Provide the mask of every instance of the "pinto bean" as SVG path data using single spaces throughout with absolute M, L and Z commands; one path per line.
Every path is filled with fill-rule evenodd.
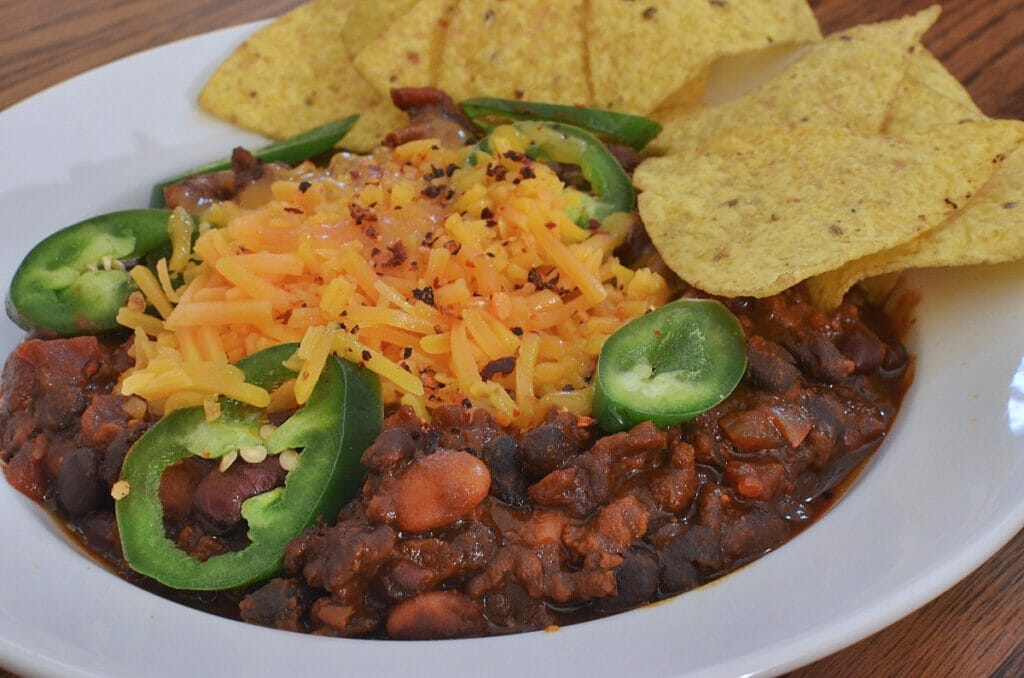
M 455 450 L 442 450 L 434 454 L 419 458 L 412 465 L 396 478 L 393 485 L 397 528 L 407 532 L 421 532 L 447 525 L 468 514 L 487 496 L 491 482 L 490 474 L 483 462 L 467 452 Z
M 387 620 L 387 630 L 391 638 L 413 640 L 449 638 L 478 635 L 486 631 L 486 622 L 480 604 L 460 593 L 449 590 L 439 590 L 425 593 L 405 601 L 393 608 Z

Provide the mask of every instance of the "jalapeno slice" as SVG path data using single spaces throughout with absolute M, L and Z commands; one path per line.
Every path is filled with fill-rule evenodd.
M 359 115 L 351 115 L 345 118 L 319 126 L 252 152 L 254 157 L 265 162 L 281 161 L 293 165 L 331 150 L 352 128 L 358 119 Z M 190 177 L 228 170 L 231 166 L 230 158 L 223 158 L 192 169 L 156 184 L 151 191 L 150 206 L 156 208 L 164 207 L 166 203 L 164 191 L 166 187 L 180 182 Z
M 91 218 L 60 230 L 37 244 L 24 259 L 14 274 L 6 303 L 7 313 L 15 323 L 24 329 L 50 335 L 70 336 L 103 333 L 117 328 L 116 315 L 136 286 L 126 271 L 127 266 L 170 245 L 167 225 L 171 212 L 167 210 L 142 209 L 116 212 Z
M 504 120 L 509 121 L 528 120 L 545 121 L 569 124 L 610 140 L 625 144 L 640 151 L 662 130 L 662 125 L 656 121 L 645 117 L 599 109 L 549 103 L 486 97 L 467 99 L 459 104 L 465 114 L 479 124 L 483 124 L 485 120 Z
M 570 216 L 577 225 L 583 228 L 590 228 L 615 212 L 631 212 L 635 206 L 636 194 L 630 179 L 619 163 L 602 142 L 585 130 L 569 125 L 554 122 L 522 121 L 511 124 L 513 130 L 527 139 L 526 155 L 536 160 L 545 160 L 578 166 L 590 187 L 589 193 L 573 188 L 566 189 L 580 194 L 578 204 Z M 476 147 L 490 153 L 489 134 Z M 470 162 L 476 157 L 471 155 Z
M 681 299 L 657 309 L 626 324 L 608 338 L 601 349 L 597 367 L 593 414 L 602 428 L 609 432 L 625 430 L 644 421 L 651 421 L 660 427 L 687 421 L 719 404 L 734 390 L 746 370 L 746 343 L 742 328 L 737 318 L 719 301 L 704 299 Z
M 126 561 L 134 570 L 173 588 L 192 590 L 221 590 L 235 588 L 272 577 L 280 568 L 286 544 L 320 517 L 331 519 L 359 488 L 364 474 L 359 459 L 378 433 L 382 422 L 382 404 L 377 376 L 351 363 L 330 357 L 308 402 L 264 440 L 258 432 L 265 421 L 262 411 L 239 403 L 225 402 L 220 419 L 208 423 L 202 406 L 176 410 L 159 421 L 137 441 L 124 460 L 121 479 L 128 483 L 128 494 L 116 501 L 116 518 Z M 193 558 L 165 536 L 163 507 L 159 496 L 161 477 L 167 468 L 192 454 L 214 459 L 246 445 L 264 445 L 272 455 L 291 448 L 301 451 L 295 467 L 287 473 L 284 486 L 250 498 L 242 504 L 242 517 L 247 521 L 250 544 L 242 550 L 215 555 L 204 561 Z M 296 375 L 281 364 L 295 352 L 296 344 L 268 348 L 238 363 L 249 381 L 270 390 Z

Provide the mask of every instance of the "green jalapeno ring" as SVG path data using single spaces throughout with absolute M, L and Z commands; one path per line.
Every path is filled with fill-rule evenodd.
M 124 460 L 121 479 L 128 483 L 128 494 L 115 503 L 116 518 L 126 560 L 132 569 L 173 588 L 191 590 L 222 590 L 236 588 L 267 579 L 280 570 L 286 544 L 320 517 L 332 518 L 357 491 L 364 477 L 359 458 L 379 432 L 383 416 L 379 380 L 370 371 L 334 357 L 329 359 L 307 404 L 276 429 L 264 442 L 258 434 L 263 421 L 260 410 L 238 403 L 225 402 L 220 420 L 207 423 L 203 407 L 180 409 L 164 417 L 138 440 Z M 251 498 L 242 503 L 242 517 L 247 521 L 250 544 L 242 550 L 213 556 L 204 562 L 191 557 L 165 536 L 159 489 L 164 470 L 190 455 L 215 458 L 248 444 L 263 444 L 272 454 L 287 449 L 301 449 L 296 466 L 287 474 L 284 486 Z M 249 381 L 270 389 L 295 375 L 281 364 L 295 352 L 296 344 L 274 346 L 239 362 Z
M 708 299 L 681 299 L 661 307 L 624 325 L 605 341 L 598 358 L 593 415 L 603 430 L 610 432 L 622 431 L 647 420 L 659 426 L 666 426 L 690 420 L 725 400 L 738 384 L 746 369 L 746 343 L 742 327 L 736 317 L 720 302 Z
M 619 163 L 602 142 L 585 130 L 570 125 L 553 122 L 521 121 L 511 125 L 530 142 L 525 153 L 532 159 L 577 165 L 590 186 L 592 195 L 569 188 L 565 190 L 580 193 L 580 206 L 570 215 L 575 223 L 582 228 L 591 228 L 595 222 L 599 223 L 613 213 L 633 211 L 636 200 L 636 193 L 631 181 Z M 477 144 L 477 148 L 485 152 L 490 152 L 489 135 Z M 469 163 L 475 162 L 475 154 L 470 154 Z
M 14 274 L 6 302 L 8 316 L 23 329 L 50 335 L 70 336 L 108 332 L 117 328 L 116 315 L 136 286 L 122 266 L 123 262 L 143 258 L 170 246 L 167 224 L 171 212 L 167 210 L 139 209 L 111 213 L 91 218 L 60 230 L 38 243 L 25 257 Z
M 638 151 L 643 149 L 662 129 L 662 125 L 654 120 L 645 117 L 611 111 L 570 105 L 487 97 L 480 97 L 463 100 L 459 105 L 465 114 L 479 124 L 485 119 L 509 120 L 516 121 L 524 120 L 547 121 L 568 124 L 608 139 L 625 144 Z
M 293 165 L 331 150 L 352 128 L 360 116 L 355 114 L 311 129 L 268 146 L 252 151 L 254 157 L 265 162 L 282 161 Z M 190 177 L 228 170 L 232 167 L 230 158 L 223 158 L 192 169 L 160 182 L 153 187 L 150 198 L 150 206 L 156 208 L 164 207 L 166 203 L 164 193 L 166 187 L 180 182 Z

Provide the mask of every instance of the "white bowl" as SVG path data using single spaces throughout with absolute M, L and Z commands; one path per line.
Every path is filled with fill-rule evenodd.
M 1024 345 L 1024 265 L 928 271 L 910 278 L 923 297 L 908 342 L 917 357 L 916 379 L 887 442 L 832 512 L 784 547 L 712 585 L 647 608 L 554 631 L 474 640 L 413 642 L 324 639 L 249 626 L 185 608 L 127 584 L 83 555 L 37 506 L 0 482 L 0 665 L 25 674 L 64 676 L 296 675 L 330 672 L 357 675 L 613 676 L 770 675 L 814 660 L 876 631 L 938 595 L 986 559 L 1024 526 L 1024 373 L 1020 372 Z M 69 81 L 0 113 L 0 207 L 7 244 L 0 253 L 0 285 L 5 289 L 18 262 L 33 244 L 53 230 L 98 213 L 146 204 L 152 182 L 217 156 L 236 145 L 264 142 L 201 114 L 193 102 L 208 74 L 254 27 L 249 25 L 202 36 L 134 56 Z M 0 353 L 6 354 L 22 337 L 10 322 L 0 323 Z

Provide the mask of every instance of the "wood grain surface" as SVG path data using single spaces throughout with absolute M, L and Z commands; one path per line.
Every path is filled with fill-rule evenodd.
M 141 50 L 211 30 L 279 14 L 300 2 L 293 0 L 79 0 L 0 0 L 0 110 L 74 75 Z M 967 579 L 928 605 L 868 639 L 790 674 L 794 678 L 825 676 L 1024 676 L 1024 536 L 1022 532 Z M 949 0 L 937 25 L 926 36 L 925 43 L 967 87 L 983 111 L 994 117 L 1024 119 L 1024 0 Z M 897 17 L 933 4 L 927 0 L 810 0 L 825 33 L 855 24 Z M 0 677 L 11 676 L 0 668 Z

